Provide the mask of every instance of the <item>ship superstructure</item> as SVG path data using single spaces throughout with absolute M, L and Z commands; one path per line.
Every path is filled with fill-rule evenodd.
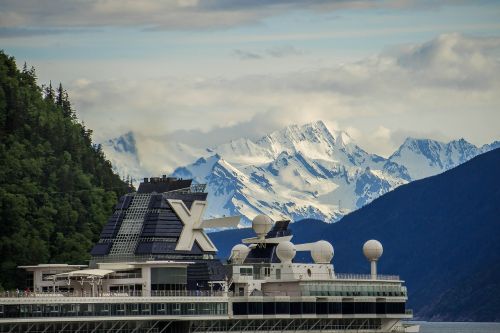
M 331 263 L 334 253 L 333 245 L 325 241 L 294 245 L 288 221 L 273 221 L 265 215 L 257 215 L 251 223 L 256 237 L 244 239 L 232 249 L 230 258 L 225 263 L 216 258 L 217 249 L 203 229 L 208 228 L 235 226 L 240 218 L 231 217 L 208 220 L 202 220 L 208 197 L 203 185 L 194 185 L 191 180 L 164 177 L 145 178 L 136 192 L 125 195 L 120 199 L 91 252 L 92 257 L 88 265 L 43 264 L 19 267 L 26 270 L 28 277 L 25 290 L 5 292 L 0 296 L 0 332 L 274 332 L 355 332 L 402 332 L 411 329 L 401 322 L 412 318 L 412 314 L 406 307 L 407 295 L 406 288 L 398 276 L 377 275 L 376 264 L 384 249 L 377 240 L 368 240 L 363 247 L 364 254 L 371 263 L 371 275 L 338 274 Z M 300 263 L 295 261 L 296 252 L 309 251 L 314 262 Z

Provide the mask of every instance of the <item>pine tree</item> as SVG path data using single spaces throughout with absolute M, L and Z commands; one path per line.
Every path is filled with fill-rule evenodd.
M 49 81 L 49 86 L 47 87 L 45 87 L 45 100 L 50 102 L 54 102 L 54 99 L 55 93 L 52 87 L 51 81 Z
M 57 89 L 56 98 L 56 105 L 60 106 L 61 107 L 63 106 L 63 102 L 65 91 L 64 91 L 61 83 L 59 83 L 59 85 Z

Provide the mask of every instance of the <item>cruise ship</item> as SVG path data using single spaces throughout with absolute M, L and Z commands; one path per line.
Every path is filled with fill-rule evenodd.
M 294 244 L 288 220 L 274 221 L 266 215 L 257 215 L 251 223 L 256 236 L 244 239 L 233 247 L 229 258 L 223 260 L 217 259 L 217 249 L 205 229 L 236 226 L 240 217 L 227 217 L 204 220 L 203 215 L 208 202 L 204 185 L 196 184 L 189 180 L 163 176 L 143 179 L 136 192 L 127 194 L 120 198 L 91 253 L 91 258 L 87 265 L 51 264 L 20 266 L 26 273 L 25 288 L 0 293 L 0 332 L 141 332 L 146 333 L 179 332 L 418 332 L 418 326 L 406 324 L 412 317 L 412 311 L 406 308 L 407 292 L 404 282 L 398 276 L 377 274 L 377 262 L 384 251 L 378 240 L 367 240 L 362 249 L 371 267 L 371 274 L 366 275 L 337 273 L 332 263 L 334 248 L 329 242 L 321 240 L 305 244 Z M 296 252 L 309 251 L 313 263 L 302 263 L 295 260 Z

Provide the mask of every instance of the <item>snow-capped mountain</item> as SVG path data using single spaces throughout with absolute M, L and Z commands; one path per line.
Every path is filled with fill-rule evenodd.
M 263 213 L 279 218 L 286 217 L 297 219 L 312 217 L 334 222 L 348 212 L 363 205 L 391 189 L 406 182 L 407 174 L 404 168 L 391 168 L 387 160 L 377 155 L 369 154 L 354 143 L 347 133 L 339 131 L 330 132 L 322 121 L 300 126 L 293 125 L 272 133 L 254 141 L 247 139 L 238 139 L 211 149 L 215 154 L 208 158 L 201 158 L 192 164 L 176 169 L 172 175 L 179 177 L 192 178 L 201 183 L 207 183 L 210 195 L 208 215 L 213 216 L 239 214 L 248 217 Z
M 111 139 L 101 145 L 106 155 L 107 159 L 111 162 L 116 173 L 123 177 L 128 176 L 134 177 L 142 175 L 143 171 L 140 164 L 136 142 L 134 134 L 131 131 L 117 138 Z
M 182 144 L 170 141 L 162 146 L 130 133 L 107 142 L 103 148 L 118 172 L 133 175 L 136 179 L 170 170 L 173 176 L 194 179 L 197 183 L 207 183 L 209 195 L 209 206 L 206 212 L 206 217 L 214 217 L 241 214 L 247 223 L 255 214 L 264 213 L 277 218 L 290 218 L 294 220 L 305 218 L 317 218 L 332 222 L 353 210 L 360 208 L 379 196 L 405 183 L 440 173 L 456 166 L 479 154 L 500 146 L 498 141 L 479 148 L 462 139 L 445 143 L 432 140 L 408 138 L 388 159 L 367 152 L 357 146 L 346 132 L 329 130 L 322 121 L 299 126 L 292 125 L 255 140 L 242 138 L 205 150 L 195 149 Z M 153 153 L 158 163 L 143 164 L 141 157 Z
M 407 169 L 411 179 L 414 180 L 437 174 L 459 165 L 472 158 L 480 153 L 480 149 L 473 145 L 463 139 L 452 141 L 448 143 L 444 143 L 427 139 L 421 139 L 407 138 L 397 151 L 389 157 L 389 160 L 399 165 L 404 165 Z
M 129 132 L 121 136 L 107 141 L 102 144 L 103 149 L 107 157 L 111 162 L 116 172 L 123 177 L 130 176 L 134 181 L 136 186 L 142 178 L 165 173 L 166 171 L 170 172 L 181 165 L 187 165 L 201 156 L 209 156 L 210 152 L 206 150 L 194 148 L 181 143 L 172 141 L 138 135 L 133 132 Z

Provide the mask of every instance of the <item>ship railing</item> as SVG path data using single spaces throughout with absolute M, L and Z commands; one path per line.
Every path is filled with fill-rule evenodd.
M 362 274 L 342 273 L 335 273 L 335 275 L 337 279 L 353 280 L 372 280 L 372 276 L 369 274 Z M 397 275 L 383 275 L 377 274 L 375 279 L 378 280 L 384 280 L 399 281 L 400 277 Z
M 109 292 L 97 292 L 93 294 L 86 292 L 79 292 L 47 291 L 40 292 L 26 291 L 8 291 L 0 292 L 0 298 L 16 298 L 57 297 L 138 297 L 142 296 L 163 297 L 199 297 L 222 296 L 229 294 L 219 290 L 215 291 L 179 290 L 172 290 L 170 291 L 149 291 L 145 292 L 139 291 Z
M 224 296 L 224 291 L 219 291 L 191 290 L 181 290 L 177 291 L 173 290 L 174 291 L 151 291 L 151 296 L 156 297 L 177 297 L 179 296 L 198 297 Z

